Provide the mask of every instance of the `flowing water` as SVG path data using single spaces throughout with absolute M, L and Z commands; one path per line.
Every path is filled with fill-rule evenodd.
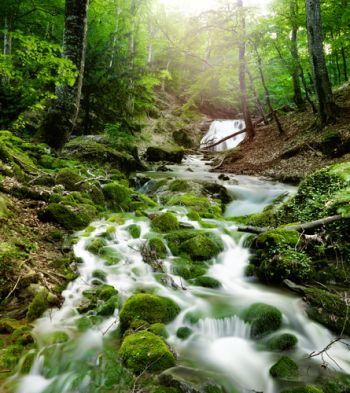
M 150 231 L 149 219 L 131 216 L 121 225 L 103 220 L 92 224 L 97 228 L 93 232 L 79 236 L 79 240 L 73 249 L 82 262 L 79 267 L 79 276 L 63 293 L 65 300 L 60 310 L 51 310 L 35 323 L 34 333 L 41 349 L 28 376 L 15 376 L 17 384 L 17 393 L 46 393 L 99 392 L 104 380 L 92 386 L 93 372 L 98 373 L 101 365 L 100 357 L 106 337 L 118 327 L 118 311 L 111 317 L 96 321 L 95 325 L 81 332 L 77 327 L 82 318 L 77 310 L 83 297 L 83 292 L 93 286 L 93 272 L 100 269 L 106 273 L 107 283 L 116 287 L 122 299 L 127 299 L 137 288 L 149 289 L 159 294 L 173 299 L 181 308 L 181 312 L 175 320 L 167 326 L 169 337 L 167 341 L 178 356 L 178 364 L 197 368 L 205 373 L 211 372 L 229 393 L 237 392 L 242 393 L 251 392 L 278 393 L 282 388 L 269 376 L 269 369 L 281 355 L 267 351 L 263 341 L 258 342 L 250 337 L 250 326 L 239 317 L 244 309 L 253 303 L 262 302 L 278 307 L 283 314 L 283 325 L 280 331 L 296 334 L 299 344 L 289 355 L 302 366 L 301 381 L 312 381 L 321 371 L 322 358 L 306 359 L 306 354 L 323 349 L 334 337 L 328 330 L 307 318 L 302 300 L 290 292 L 262 285 L 244 275 L 250 253 L 245 244 L 246 235 L 236 233 L 234 222 L 217 221 L 217 228 L 210 230 L 222 237 L 224 249 L 213 262 L 207 275 L 217 279 L 223 285 L 218 289 L 209 289 L 192 285 L 181 278 L 172 274 L 171 265 L 173 257 L 169 251 L 164 263 L 165 270 L 178 287 L 164 285 L 158 281 L 151 267 L 143 262 L 140 250 Z M 244 214 L 258 211 L 280 194 L 295 191 L 292 187 L 255 178 L 231 175 L 226 182 L 230 191 L 239 197 L 227 207 L 227 214 L 232 215 Z M 86 245 L 89 239 L 104 232 L 111 225 L 118 227 L 109 243 L 123 258 L 116 266 L 107 266 L 104 260 L 86 251 Z M 218 175 L 207 171 L 206 162 L 197 157 L 189 157 L 183 166 L 172 166 L 173 172 L 161 176 L 173 176 L 191 179 L 217 180 Z M 344 345 L 337 343 L 328 352 L 329 367 L 350 374 L 349 352 Z M 187 219 L 185 207 L 171 208 L 177 212 L 179 220 L 200 229 L 200 223 Z M 63 332 L 70 337 L 65 343 L 48 343 L 47 339 L 54 332 Z M 139 239 L 133 239 L 126 228 L 134 222 L 141 226 L 141 235 Z M 179 327 L 189 327 L 194 332 L 185 340 L 177 339 L 176 332 Z

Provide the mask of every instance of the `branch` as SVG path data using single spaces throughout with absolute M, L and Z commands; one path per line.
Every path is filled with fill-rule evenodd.
M 200 150 L 206 150 L 214 147 L 226 141 L 227 140 L 232 138 L 236 136 L 246 132 L 246 128 L 244 128 L 244 129 L 234 133 L 212 144 L 207 146 Z

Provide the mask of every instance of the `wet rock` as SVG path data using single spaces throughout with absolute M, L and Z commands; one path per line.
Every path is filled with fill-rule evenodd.
M 148 147 L 146 153 L 146 160 L 149 162 L 158 162 L 162 161 L 180 164 L 184 156 L 184 150 L 182 149 L 166 149 L 154 146 L 155 147 Z
M 279 335 L 273 337 L 267 342 L 267 346 L 270 351 L 287 351 L 292 349 L 297 345 L 298 341 L 297 337 L 292 334 L 287 333 Z
M 157 167 L 156 171 L 159 172 L 172 172 L 172 169 L 171 169 L 164 165 L 160 165 L 162 166 Z
M 156 217 L 152 220 L 151 226 L 153 230 L 164 233 L 165 232 L 170 232 L 179 229 L 179 223 L 176 217 L 173 213 L 167 212 L 165 213 L 160 215 Z
M 230 180 L 230 177 L 228 175 L 224 174 L 220 174 L 218 177 L 219 180 L 226 181 Z
M 292 381 L 297 379 L 298 375 L 299 368 L 298 366 L 293 360 L 286 356 L 282 356 L 270 369 L 269 372 L 272 377 L 278 379 L 288 381 Z
M 279 329 L 282 323 L 282 313 L 275 307 L 267 304 L 261 303 L 255 303 L 248 308 L 244 313 L 243 317 L 244 321 L 251 324 L 251 334 L 253 338 L 258 338 L 263 337 Z

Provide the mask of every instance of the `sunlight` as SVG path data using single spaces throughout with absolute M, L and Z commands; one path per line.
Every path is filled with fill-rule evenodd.
M 218 0 L 161 0 L 159 1 L 169 8 L 176 9 L 191 14 L 195 14 L 201 12 L 211 9 L 215 9 L 222 1 Z M 244 0 L 244 5 L 248 6 L 261 8 L 262 10 L 266 9 L 267 5 L 272 1 L 270 0 Z

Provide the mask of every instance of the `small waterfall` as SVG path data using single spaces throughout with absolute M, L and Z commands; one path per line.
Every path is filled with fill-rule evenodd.
M 246 323 L 236 316 L 221 319 L 217 319 L 209 318 L 201 319 L 194 330 L 195 332 L 204 336 L 210 339 L 214 340 L 225 337 L 234 337 L 246 339 L 249 339 L 250 335 L 250 325 Z
M 205 147 L 217 142 L 220 140 L 245 128 L 245 124 L 243 120 L 227 120 L 219 121 L 221 120 L 216 120 L 212 122 L 212 123 L 206 135 L 202 139 L 200 144 L 202 148 L 206 148 Z M 214 147 L 214 151 L 222 151 L 234 148 L 242 142 L 246 135 L 247 134 L 243 133 L 241 134 L 229 139 Z

